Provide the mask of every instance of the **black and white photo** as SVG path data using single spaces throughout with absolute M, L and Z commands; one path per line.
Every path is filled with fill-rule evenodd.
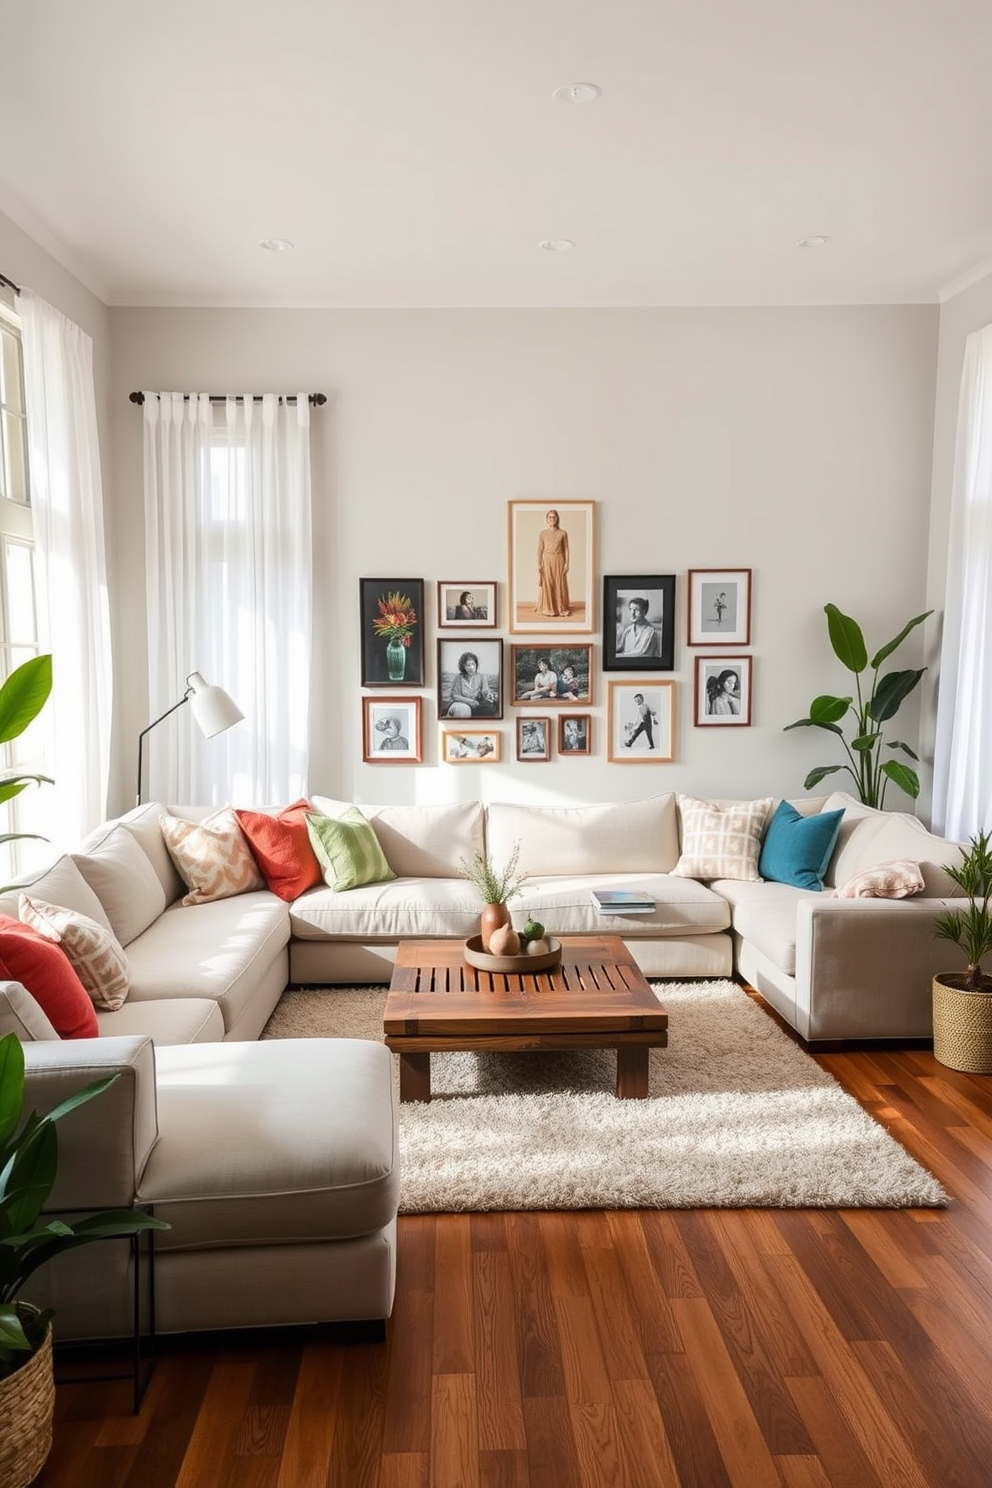
M 691 569 L 688 575 L 689 596 L 688 605 L 688 643 L 692 646 L 733 645 L 749 645 L 751 632 L 751 569 Z
M 603 582 L 603 668 L 607 671 L 669 671 L 674 669 L 675 607 L 676 575 L 606 576 Z
M 612 762 L 671 762 L 674 757 L 674 682 L 639 681 L 633 682 L 609 681 L 608 686 L 608 759 Z
M 752 662 L 751 656 L 706 656 L 696 657 L 695 682 L 695 726 L 748 726 L 751 721 Z
M 437 641 L 437 671 L 438 717 L 442 720 L 460 719 L 465 721 L 502 717 L 502 641 L 497 639 L 445 639 Z

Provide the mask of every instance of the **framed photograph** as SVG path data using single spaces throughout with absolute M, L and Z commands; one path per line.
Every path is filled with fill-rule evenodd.
M 438 719 L 471 719 L 502 718 L 502 658 L 503 644 L 501 639 L 470 640 L 439 639 L 437 643 L 437 675 Z
M 422 687 L 424 683 L 424 583 L 422 579 L 382 579 L 360 578 L 361 678 L 363 686 L 399 686 Z
M 749 656 L 705 656 L 696 657 L 695 676 L 695 711 L 694 722 L 696 726 L 749 726 L 751 721 L 752 660 Z
M 550 760 L 552 721 L 550 717 L 538 717 L 529 716 L 517 718 L 516 731 L 517 759 L 522 762 L 530 761 L 546 762 Z
M 511 672 L 512 702 L 523 705 L 541 705 L 592 701 L 591 681 L 592 677 L 593 649 L 591 645 L 552 645 L 530 646 L 512 644 L 511 649 Z
M 422 758 L 421 709 L 422 701 L 419 696 L 379 697 L 363 697 L 363 762 L 368 763 L 397 763 L 420 762 Z
M 443 762 L 453 764 L 499 762 L 501 754 L 501 732 L 475 729 L 441 731 L 441 754 Z
M 608 742 L 607 757 L 610 762 L 639 763 L 671 762 L 674 758 L 674 682 L 610 681 L 608 685 Z
M 438 628 L 495 628 L 497 624 L 497 583 L 493 581 L 437 581 Z
M 603 577 L 603 669 L 609 671 L 670 671 L 674 669 L 675 603 L 676 578 L 674 574 Z
M 595 501 L 509 501 L 508 515 L 509 628 L 511 632 L 591 633 L 594 629 L 594 531 Z
M 751 626 L 751 570 L 692 569 L 688 574 L 688 642 L 689 646 L 749 645 Z
M 571 757 L 591 754 L 591 715 L 569 713 L 558 716 L 558 752 L 561 757 Z

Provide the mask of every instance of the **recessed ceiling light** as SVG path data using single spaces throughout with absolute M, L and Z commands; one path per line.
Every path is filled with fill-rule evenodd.
M 814 235 L 808 236 L 798 241 L 797 246 L 804 248 L 821 248 L 831 241 L 828 235 Z
M 575 241 L 563 238 L 542 240 L 539 245 L 541 250 L 550 253 L 560 253 L 572 250 L 575 246 Z
M 586 82 L 578 82 L 561 86 L 554 91 L 553 96 L 555 100 L 569 104 L 585 104 L 593 101 L 600 95 L 600 89 L 597 84 Z
M 267 251 L 274 253 L 280 253 L 293 249 L 294 245 L 291 241 L 280 238 L 271 238 L 262 241 L 259 246 Z

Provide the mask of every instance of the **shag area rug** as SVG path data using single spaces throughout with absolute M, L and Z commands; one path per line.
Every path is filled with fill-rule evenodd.
M 934 1207 L 947 1202 L 941 1186 L 734 983 L 654 983 L 654 990 L 670 1013 L 668 1049 L 650 1051 L 650 1086 L 647 1100 L 616 1100 L 614 1054 L 604 1051 L 431 1055 L 432 1101 L 400 1105 L 401 1213 L 538 1209 L 736 1207 Z M 342 1037 L 381 1040 L 385 988 L 288 989 L 263 1032 L 263 1038 Z

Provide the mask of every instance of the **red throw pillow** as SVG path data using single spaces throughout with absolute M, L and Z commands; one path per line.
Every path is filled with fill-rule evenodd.
M 284 900 L 291 901 L 312 886 L 322 881 L 322 871 L 310 841 L 305 815 L 312 810 L 310 803 L 303 799 L 273 815 L 255 811 L 237 810 L 235 814 L 269 889 Z
M 0 977 L 21 983 L 36 1000 L 60 1036 L 65 1039 L 96 1037 L 100 1030 L 93 1003 L 65 953 L 60 946 L 12 917 L 0 914 Z

